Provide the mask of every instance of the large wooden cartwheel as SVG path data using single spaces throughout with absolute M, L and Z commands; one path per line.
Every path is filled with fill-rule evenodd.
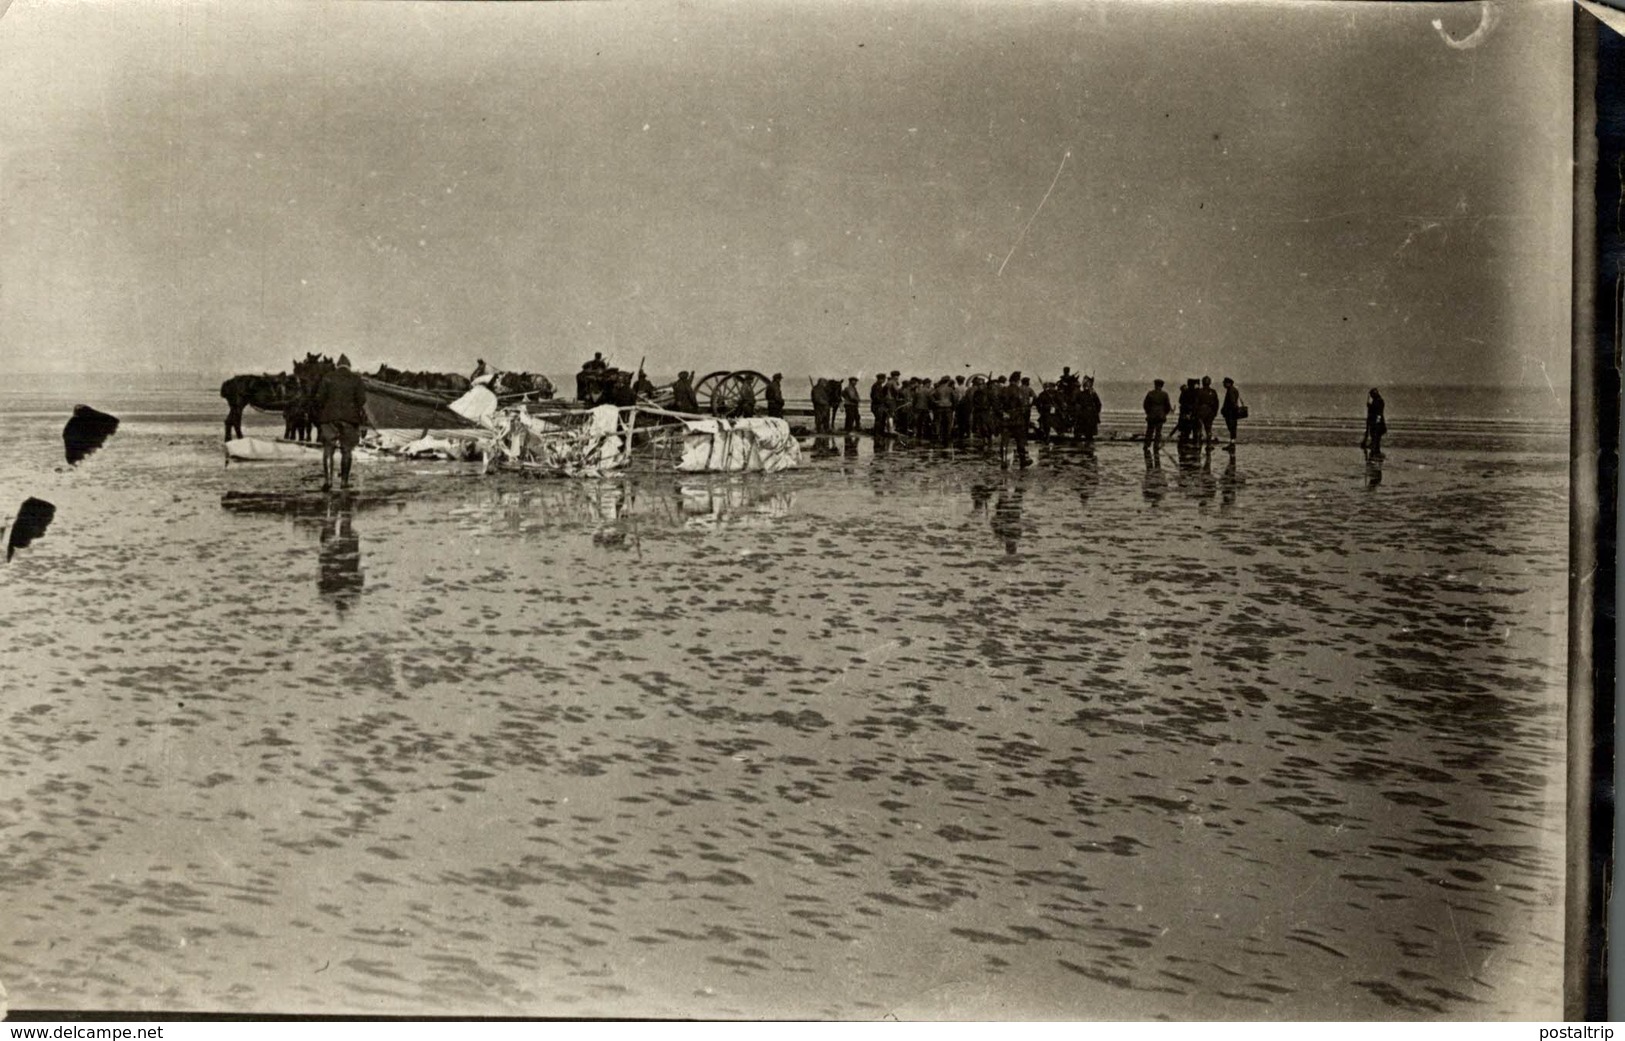
M 765 414 L 765 390 L 769 381 L 766 376 L 753 370 L 715 371 L 702 377 L 695 385 L 695 393 L 701 412 L 719 416 L 734 416 L 739 414 L 748 392 L 754 398 L 756 414 Z M 751 388 L 747 392 L 747 380 Z

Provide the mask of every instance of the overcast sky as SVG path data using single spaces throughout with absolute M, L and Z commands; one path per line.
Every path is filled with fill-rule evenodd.
M 1570 8 L 1558 0 L 1500 4 L 1050 2 L 318 3 L 17 0 L 0 21 L 0 62 L 10 89 L 0 113 L 0 348 L 8 370 L 275 371 L 306 351 L 348 352 L 359 364 L 468 370 L 477 356 L 506 367 L 568 373 L 594 351 L 657 373 L 739 367 L 834 374 L 1080 368 L 1117 380 L 1203 371 L 1262 381 L 1563 383 L 1568 375 Z

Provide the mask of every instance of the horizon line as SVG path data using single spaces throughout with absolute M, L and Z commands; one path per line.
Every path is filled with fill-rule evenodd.
M 63 370 L 42 370 L 12 369 L 13 376 L 70 378 L 77 377 L 186 377 L 225 378 L 237 374 L 227 370 L 109 369 Z M 1524 382 L 1493 382 L 1403 381 L 1387 382 L 1379 381 L 1377 385 L 1403 388 L 1462 387 L 1508 389 L 1542 389 L 1542 383 Z M 1371 386 L 1369 381 L 1343 379 L 1339 380 L 1249 380 L 1252 386 Z M 1167 380 L 1173 377 L 1148 376 L 1141 378 L 1124 378 L 1096 377 L 1097 382 L 1120 383 L 1137 383 L 1159 378 Z M 1571 383 L 1566 374 L 1562 381 L 1547 380 L 1545 387 L 1553 390 L 1570 387 Z M 869 378 L 877 373 L 869 373 L 859 378 Z M 254 375 L 276 375 L 268 372 Z

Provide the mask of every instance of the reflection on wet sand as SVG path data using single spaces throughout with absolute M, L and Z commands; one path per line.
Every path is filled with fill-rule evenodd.
M 1373 452 L 1368 449 L 1364 451 L 1365 459 L 1365 481 L 1368 489 L 1374 489 L 1381 485 L 1383 478 L 1383 465 L 1384 455 L 1380 452 Z
M 1232 506 L 1243 482 L 1235 456 L 1199 466 L 1150 519 L 1132 445 L 1089 452 L 1047 447 L 1027 473 L 1000 475 L 997 453 L 879 452 L 859 476 L 843 456 L 790 475 L 571 482 L 367 475 L 370 492 L 343 503 L 307 493 L 218 495 L 228 482 L 311 482 L 308 474 L 188 469 L 146 452 L 78 503 L 74 550 L 96 564 L 4 575 L 21 596 L 0 599 L 0 666 L 18 692 L 0 765 L 13 778 L 12 821 L 0 821 L 0 885 L 17 908 L 0 943 L 0 974 L 19 1003 L 265 1012 L 845 1018 L 1550 1018 L 1561 974 L 1565 456 L 1425 455 L 1397 500 L 1354 483 L 1349 448 L 1249 448 L 1247 508 L 1204 512 L 1204 479 Z M 315 543 L 336 599 L 361 571 L 358 530 L 366 532 L 365 589 L 339 637 L 308 623 Z
M 1206 454 L 1201 445 L 1190 442 L 1179 442 L 1176 449 L 1178 470 L 1177 482 L 1180 492 L 1186 497 L 1201 502 L 1204 498 L 1202 474 Z
M 360 564 L 360 540 L 354 529 L 355 508 L 348 495 L 340 495 L 330 503 L 320 534 L 318 591 L 323 598 L 329 600 L 341 614 L 355 604 L 362 591 L 364 579 Z
M 296 526 L 306 528 L 324 526 L 332 514 L 336 502 L 351 513 L 378 510 L 388 507 L 398 510 L 405 506 L 406 496 L 396 492 L 372 492 L 350 491 L 337 494 L 308 491 L 252 491 L 228 490 L 221 495 L 220 507 L 229 513 L 280 516 L 290 519 Z
M 1154 452 L 1148 449 L 1144 455 L 1145 473 L 1142 485 L 1142 494 L 1147 503 L 1153 506 L 1160 505 L 1166 497 L 1168 489 L 1167 480 L 1162 470 L 1160 452 Z
M 517 488 L 478 491 L 452 510 L 462 526 L 497 533 L 522 535 L 584 529 L 591 531 L 599 545 L 625 545 L 647 531 L 677 529 L 714 529 L 769 524 L 792 513 L 795 503 L 794 484 L 779 477 L 754 475 L 709 478 L 675 479 L 665 475 L 646 479 L 528 482 Z
M 990 523 L 993 531 L 1003 540 L 1006 555 L 1015 555 L 1018 551 L 1020 538 L 1023 534 L 1023 488 L 1017 483 L 1006 481 L 1001 487 L 992 511 Z
M 993 494 L 997 487 L 994 483 L 983 480 L 977 480 L 972 482 L 970 489 L 973 513 L 982 513 L 986 511 Z
M 404 497 L 393 494 L 365 494 L 358 492 L 323 493 L 232 490 L 222 494 L 221 507 L 229 513 L 280 516 L 290 519 L 295 527 L 307 530 L 317 528 L 319 545 L 317 588 L 321 598 L 331 603 L 342 613 L 355 605 L 362 591 L 364 579 L 360 563 L 360 542 L 354 521 L 355 513 L 389 506 L 398 511 L 404 504 Z
M 1078 464 L 1076 468 L 1077 480 L 1077 493 L 1080 507 L 1087 507 L 1100 484 L 1101 474 L 1093 443 L 1085 443 L 1078 452 Z

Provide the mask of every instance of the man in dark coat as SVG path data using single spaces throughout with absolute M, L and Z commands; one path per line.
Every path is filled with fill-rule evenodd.
M 945 445 L 950 443 L 952 436 L 955 402 L 955 392 L 953 379 L 945 374 L 932 389 L 930 397 L 930 406 L 932 418 L 932 434 L 937 442 Z
M 739 398 L 732 415 L 737 418 L 745 418 L 754 417 L 756 410 L 756 390 L 753 376 L 747 373 L 742 376 L 739 386 Z
M 1160 449 L 1162 442 L 1162 427 L 1173 406 L 1168 394 L 1164 389 L 1164 381 L 1156 378 L 1153 389 L 1145 396 L 1143 407 L 1146 418 L 1145 446 L 1147 450 L 1154 448 Z
M 1360 446 L 1369 450 L 1372 457 L 1382 457 L 1381 442 L 1386 432 L 1385 401 L 1377 388 L 1371 388 L 1368 396 L 1365 434 Z
M 1197 394 L 1196 405 L 1196 417 L 1201 427 L 1201 439 L 1210 442 L 1214 440 L 1212 432 L 1213 424 L 1219 413 L 1220 403 L 1218 394 L 1211 384 L 1211 377 L 1204 376 Z
M 1024 469 L 1031 461 L 1028 451 L 1029 426 L 1031 418 L 1031 410 L 1035 395 L 1019 370 L 1012 373 L 1003 393 L 1005 440 L 1014 440 L 1018 465 Z M 1001 440 L 1001 465 L 1008 465 L 1004 457 L 1004 442 Z
M 595 405 L 605 402 L 611 397 L 609 393 L 608 366 L 603 360 L 601 352 L 595 352 L 594 357 L 583 364 L 577 376 L 577 399 L 590 404 Z
M 869 393 L 873 427 L 872 431 L 875 436 L 883 436 L 889 433 L 888 427 L 889 413 L 889 394 L 884 373 L 877 373 Z
M 673 385 L 673 409 L 678 412 L 698 414 L 700 410 L 694 388 L 691 382 L 691 374 L 687 371 L 681 371 Z
M 1197 434 L 1196 411 L 1198 388 L 1198 381 L 1194 378 L 1190 378 L 1179 388 L 1177 425 L 1178 439 L 1181 443 L 1187 442 Z
M 771 378 L 765 390 L 768 417 L 780 418 L 784 417 L 785 403 L 782 386 L 782 373 L 774 373 Z
M 1082 437 L 1085 441 L 1093 441 L 1098 432 L 1102 409 L 1102 402 L 1094 387 L 1093 377 L 1085 377 L 1079 392 L 1077 424 L 1077 435 Z
M 831 427 L 832 405 L 827 385 L 827 379 L 820 377 L 813 382 L 810 393 L 810 398 L 814 413 L 814 432 L 820 434 L 829 432 Z
M 848 378 L 847 383 L 841 392 L 841 400 L 844 407 L 845 417 L 843 432 L 852 433 L 861 431 L 860 413 L 861 393 L 856 376 Z
M 1058 411 L 1059 395 L 1054 382 L 1045 382 L 1042 389 L 1038 394 L 1035 400 L 1038 416 L 1038 427 L 1041 440 L 1049 441 L 1051 432 L 1052 416 Z
M 361 428 L 367 421 L 365 412 L 366 392 L 361 377 L 353 372 L 348 357 L 341 354 L 334 369 L 321 378 L 315 393 L 315 410 L 323 453 L 323 491 L 331 491 L 334 451 L 340 453 L 340 478 L 342 487 L 349 487 L 353 448 L 359 441 Z
M 1243 403 L 1239 389 L 1230 377 L 1225 377 L 1222 382 L 1225 389 L 1223 401 L 1220 412 L 1226 422 L 1230 442 L 1225 446 L 1227 450 L 1233 450 L 1237 437 L 1237 422 L 1247 414 L 1247 406 Z

